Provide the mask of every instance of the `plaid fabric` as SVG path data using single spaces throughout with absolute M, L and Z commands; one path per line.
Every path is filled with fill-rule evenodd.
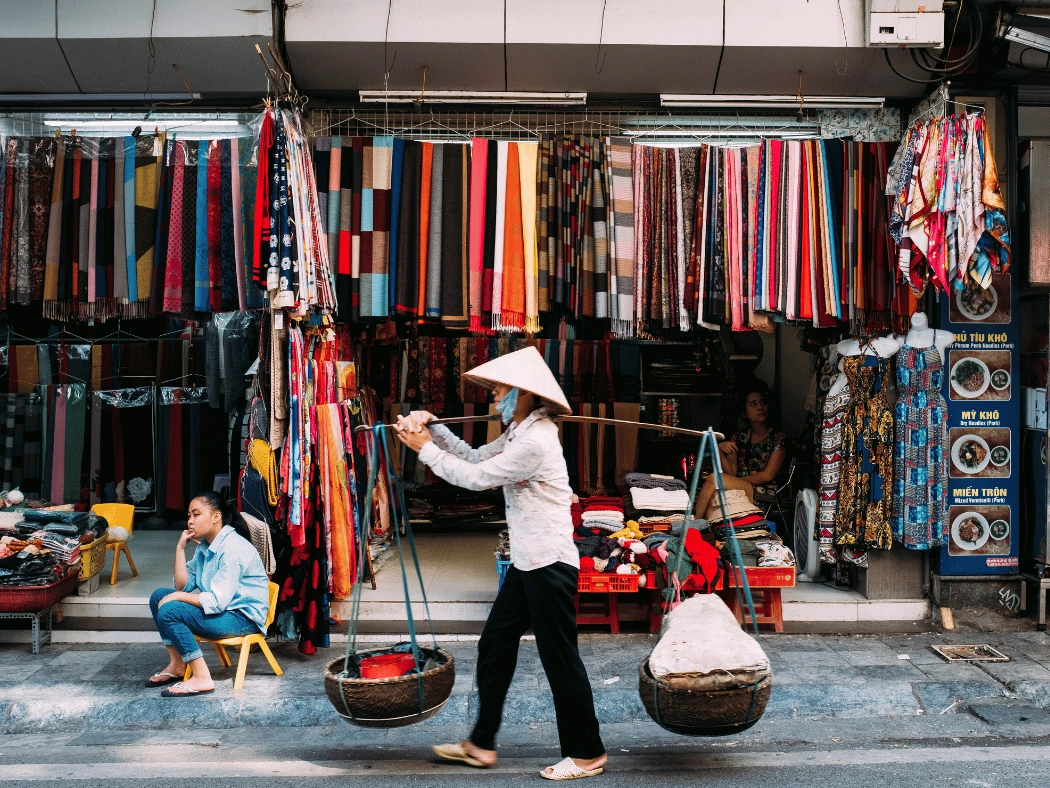
M 635 208 L 631 164 L 631 144 L 628 140 L 607 138 L 606 143 L 611 198 L 609 206 L 610 219 L 609 224 L 611 262 L 609 296 L 609 315 L 614 333 L 619 337 L 633 336 L 635 328 L 634 293 L 635 285 L 635 235 L 634 216 Z

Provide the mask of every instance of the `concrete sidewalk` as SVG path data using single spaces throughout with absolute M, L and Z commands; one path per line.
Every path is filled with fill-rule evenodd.
M 971 632 L 892 636 L 770 635 L 761 638 L 774 667 L 774 688 L 763 721 L 886 718 L 919 718 L 923 715 L 977 714 L 1030 716 L 1050 707 L 1050 638 L 1046 633 L 1023 632 L 999 634 Z M 165 663 L 165 653 L 157 646 L 51 646 L 35 658 L 22 646 L 0 646 L 0 731 L 8 734 L 192 727 L 222 729 L 244 726 L 294 727 L 336 724 L 340 720 L 323 692 L 322 665 L 343 652 L 338 645 L 310 658 L 302 657 L 291 643 L 278 644 L 273 650 L 286 675 L 273 677 L 261 655 L 253 654 L 243 691 L 232 692 L 233 669 L 212 669 L 218 685 L 215 694 L 193 699 L 164 699 L 158 690 L 144 687 L 144 680 Z M 655 644 L 655 637 L 642 635 L 582 635 L 580 648 L 593 685 L 599 718 L 604 725 L 649 721 L 637 693 L 637 666 Z M 506 725 L 541 725 L 554 722 L 552 703 L 534 643 L 525 640 L 504 715 Z M 463 728 L 475 715 L 477 698 L 473 680 L 476 642 L 445 642 L 456 658 L 457 677 L 452 700 L 434 721 Z M 989 643 L 1012 658 L 1009 663 L 948 664 L 929 647 L 941 643 Z

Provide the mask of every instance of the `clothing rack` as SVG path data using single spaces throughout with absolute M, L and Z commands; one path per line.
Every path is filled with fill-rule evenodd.
M 694 111 L 687 115 L 653 111 L 627 112 L 552 112 L 535 110 L 498 112 L 458 111 L 437 111 L 423 107 L 410 109 L 382 109 L 334 108 L 315 110 L 309 116 L 314 133 L 320 136 L 366 136 L 389 135 L 409 139 L 466 143 L 474 136 L 507 141 L 533 141 L 545 134 L 580 134 L 598 136 L 628 136 L 643 140 L 654 138 L 719 139 L 738 137 L 768 137 L 795 136 L 802 132 L 811 137 L 820 136 L 819 115 L 814 111 L 805 111 L 805 120 L 799 124 L 795 114 L 750 109 L 745 116 L 739 113 Z

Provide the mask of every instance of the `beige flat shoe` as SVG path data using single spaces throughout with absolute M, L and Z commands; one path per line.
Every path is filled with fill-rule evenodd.
M 432 748 L 434 752 L 440 759 L 451 762 L 461 762 L 475 768 L 490 768 L 495 765 L 486 763 L 472 756 L 465 751 L 461 743 L 447 744 L 434 745 Z
M 540 772 L 540 776 L 546 779 L 559 781 L 577 779 L 596 776 L 604 773 L 604 767 L 599 767 L 590 770 L 586 770 L 577 765 L 574 760 L 570 757 L 550 767 L 551 772 L 549 775 L 546 769 Z

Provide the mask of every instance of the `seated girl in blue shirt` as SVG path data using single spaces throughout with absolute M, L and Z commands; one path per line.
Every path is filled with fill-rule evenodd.
M 146 680 L 149 688 L 179 682 L 162 693 L 165 697 L 184 697 L 214 692 L 214 683 L 195 636 L 213 640 L 263 631 L 269 608 L 268 579 L 257 551 L 247 538 L 248 530 L 241 517 L 216 493 L 209 491 L 200 494 L 191 501 L 188 512 L 188 526 L 179 539 L 174 562 L 174 588 L 162 588 L 154 592 L 150 600 L 152 615 L 169 655 L 169 664 Z M 198 545 L 190 562 L 185 559 L 185 547 L 191 540 Z M 183 682 L 186 664 L 192 668 L 192 678 Z

